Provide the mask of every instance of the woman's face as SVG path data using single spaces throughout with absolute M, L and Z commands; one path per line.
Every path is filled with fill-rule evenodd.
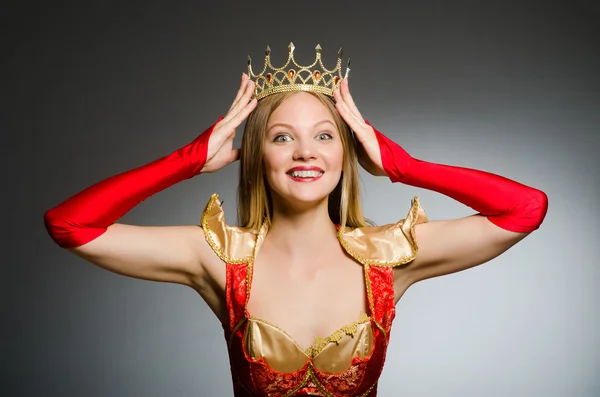
M 327 197 L 336 187 L 340 179 L 343 166 L 343 146 L 333 118 L 328 109 L 313 95 L 303 92 L 298 92 L 285 100 L 271 115 L 267 124 L 264 146 L 264 170 L 274 200 L 281 199 L 285 204 L 294 206 L 318 203 Z

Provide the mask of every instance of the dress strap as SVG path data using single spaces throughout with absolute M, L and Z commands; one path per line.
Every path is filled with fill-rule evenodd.
M 229 329 L 232 333 L 242 323 L 245 318 L 245 305 L 248 297 L 249 281 L 249 264 L 234 264 L 226 263 L 226 300 L 229 313 Z
M 225 216 L 218 194 L 213 194 L 206 206 L 201 217 L 201 223 L 207 242 L 217 256 L 226 264 L 226 301 L 229 313 L 229 332 L 240 326 L 245 316 L 245 307 L 249 291 L 249 272 L 253 262 L 255 251 L 263 240 L 265 227 L 258 230 L 251 230 L 236 226 L 230 226 L 226 223 Z
M 393 281 L 393 268 L 390 267 L 365 265 L 365 280 L 367 284 L 367 292 L 371 314 L 372 318 L 376 321 L 376 325 L 385 333 L 387 340 L 389 337 L 389 332 L 391 328 L 392 322 L 395 316 L 395 299 Z

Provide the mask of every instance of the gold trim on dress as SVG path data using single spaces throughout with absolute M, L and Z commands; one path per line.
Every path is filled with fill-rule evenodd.
M 347 335 L 353 337 L 357 331 L 359 325 L 370 321 L 370 317 L 365 313 L 361 313 L 358 320 L 342 327 L 341 327 L 330 335 L 326 337 L 321 337 L 315 336 L 313 345 L 312 345 L 304 351 L 308 356 L 313 358 L 320 354 L 326 346 L 332 343 L 339 344 L 343 336 Z
M 406 217 L 394 224 L 379 226 L 367 226 L 350 230 L 340 227 L 337 234 L 338 239 L 345 251 L 361 264 L 367 264 L 377 266 L 400 266 L 413 260 L 418 252 L 418 246 L 414 232 L 414 225 L 428 221 L 427 215 L 420 205 L 419 198 L 414 196 L 410 209 Z M 253 261 L 268 230 L 268 223 L 264 222 L 259 231 L 240 227 L 227 225 L 218 195 L 214 193 L 211 197 L 201 217 L 201 223 L 208 243 L 220 259 L 231 264 L 247 264 Z
M 340 227 L 337 234 L 338 240 L 347 253 L 364 266 L 365 280 L 371 316 L 376 326 L 387 336 L 384 327 L 373 317 L 374 309 L 374 304 L 370 282 L 369 271 L 369 266 L 383 266 L 394 267 L 403 265 L 413 260 L 418 252 L 418 246 L 414 232 L 414 225 L 428 221 L 427 215 L 420 205 L 418 196 L 414 196 L 407 217 L 394 224 L 379 226 L 367 226 L 350 230 Z M 246 297 L 243 316 L 247 317 L 246 307 L 250 297 L 250 290 L 252 281 L 254 260 L 268 230 L 268 223 L 264 222 L 259 231 L 227 225 L 218 194 L 214 193 L 211 197 L 201 217 L 201 222 L 207 241 L 217 256 L 229 264 L 247 264 Z M 242 325 L 244 321 L 240 321 L 235 329 Z
M 350 230 L 340 227 L 338 231 L 338 239 L 345 250 L 355 259 L 364 265 L 385 266 L 395 267 L 408 263 L 414 259 L 418 251 L 418 245 L 414 233 L 414 226 L 419 223 L 426 223 L 428 219 L 419 202 L 419 198 L 414 196 L 410 209 L 406 218 L 395 223 L 381 226 L 367 226 Z
M 287 331 L 276 325 L 266 320 L 254 316 L 250 316 L 249 320 L 265 324 L 276 329 L 287 337 L 301 351 L 309 358 L 314 358 L 319 355 L 326 346 L 332 343 L 338 344 L 344 335 L 352 336 L 356 333 L 360 324 L 368 323 L 371 319 L 366 313 L 360 313 L 358 320 L 341 327 L 326 337 L 322 337 L 314 336 L 314 341 L 312 345 L 306 348 L 302 348 L 296 340 Z
M 256 245 L 256 231 L 235 226 L 230 226 L 226 224 L 224 213 L 219 199 L 219 195 L 215 193 L 211 197 L 201 217 L 201 223 L 207 242 L 218 257 L 226 263 L 235 264 L 247 263 L 252 260 L 254 249 Z

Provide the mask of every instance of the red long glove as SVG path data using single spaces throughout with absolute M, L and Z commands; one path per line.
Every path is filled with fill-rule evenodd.
M 548 200 L 544 192 L 519 183 L 501 176 L 477 170 L 432 163 L 413 158 L 400 146 L 386 137 L 374 128 L 380 149 L 383 167 L 392 182 L 398 182 L 438 192 L 448 196 L 472 208 L 488 218 L 494 224 L 504 229 L 515 232 L 532 232 L 540 226 L 547 212 Z
M 167 156 L 154 161 L 148 164 L 111 177 L 91 186 L 46 212 L 44 218 L 46 229 L 54 241 L 63 248 L 71 248 L 80 246 L 95 239 L 104 233 L 110 225 L 114 223 L 140 202 L 160 191 L 174 184 L 199 174 L 206 163 L 209 138 L 216 124 L 215 123 L 190 143 Z

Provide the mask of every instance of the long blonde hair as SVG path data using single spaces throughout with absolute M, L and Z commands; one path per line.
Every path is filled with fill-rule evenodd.
M 265 219 L 268 223 L 272 215 L 273 206 L 269 188 L 264 175 L 263 150 L 267 123 L 272 113 L 288 98 L 296 92 L 285 92 L 268 96 L 260 100 L 256 107 L 247 119 L 243 135 L 241 147 L 239 180 L 237 196 L 238 225 L 242 227 L 255 230 L 259 229 Z M 319 99 L 328 110 L 332 116 L 340 135 L 344 153 L 342 175 L 338 184 L 329 196 L 328 203 L 328 210 L 330 218 L 334 223 L 354 228 L 365 226 L 365 219 L 362 212 L 360 197 L 358 167 L 356 146 L 349 127 L 337 111 L 332 99 L 320 93 L 307 92 Z

